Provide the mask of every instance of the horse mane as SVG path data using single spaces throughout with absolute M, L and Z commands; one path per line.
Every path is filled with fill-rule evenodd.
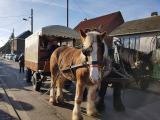
M 152 58 L 151 60 L 152 56 L 152 52 L 151 52 L 147 54 L 143 52 L 138 51 L 133 49 L 125 48 L 121 46 L 120 48 L 119 46 L 119 55 L 121 60 L 131 65 L 132 64 L 133 64 L 138 61 L 142 61 L 144 63 L 152 63 Z
M 132 63 L 136 60 L 136 57 L 137 51 L 133 50 L 128 48 L 120 47 L 120 49 L 119 53 L 120 59 L 124 60 L 126 62 L 131 64 Z

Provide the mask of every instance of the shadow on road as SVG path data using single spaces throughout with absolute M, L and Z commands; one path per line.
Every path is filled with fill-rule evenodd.
M 11 103 L 15 109 L 22 110 L 20 111 L 26 110 L 24 111 L 29 111 L 33 109 L 33 106 L 32 105 L 21 101 L 17 101 L 12 98 L 13 97 L 8 96 L 9 101 L 8 101 L 4 99 L 0 99 L 0 101 L 7 102 L 5 103 L 10 104 L 11 101 Z M 7 95 L 0 93 L 1 98 L 4 98 L 2 97 Z
M 17 119 L 6 112 L 0 109 L 0 120 L 19 120 Z

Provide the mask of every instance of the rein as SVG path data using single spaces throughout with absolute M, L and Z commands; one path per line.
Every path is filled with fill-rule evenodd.
M 69 72 L 67 71 L 75 69 L 79 68 L 91 66 L 94 67 L 99 67 L 100 65 L 99 66 L 98 61 L 94 61 L 90 62 L 86 62 L 81 64 L 76 65 L 72 65 L 63 69 L 62 68 L 62 72 Z

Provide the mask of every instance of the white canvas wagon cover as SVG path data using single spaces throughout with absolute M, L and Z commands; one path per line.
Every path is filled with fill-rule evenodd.
M 40 53 L 40 42 L 42 39 L 45 41 L 46 39 L 44 39 L 41 36 L 48 36 L 48 39 L 50 38 L 53 38 L 49 40 L 57 40 L 59 42 L 67 42 L 75 40 L 79 40 L 80 38 L 80 37 L 79 33 L 72 29 L 64 26 L 56 25 L 52 25 L 50 26 L 42 27 L 39 31 L 34 33 L 25 39 L 25 66 L 30 69 L 36 71 L 40 69 L 41 65 L 42 65 L 45 63 L 41 64 L 43 61 L 41 61 L 40 56 L 43 55 L 41 51 Z
M 69 38 L 76 39 L 80 39 L 80 37 L 79 33 L 72 29 L 71 28 L 59 25 L 49 25 L 51 26 L 42 27 L 41 32 L 40 30 L 40 35 L 54 36 L 59 37 Z

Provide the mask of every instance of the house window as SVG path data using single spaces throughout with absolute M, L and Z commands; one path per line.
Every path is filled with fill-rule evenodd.
M 160 48 L 160 35 L 157 35 L 157 39 L 156 48 Z
M 133 38 L 130 38 L 130 49 L 135 49 L 135 37 L 131 37 Z
M 135 43 L 135 48 L 136 50 L 140 50 L 140 37 L 138 36 L 136 37 L 135 38 L 136 42 Z
M 123 44 L 124 48 L 135 49 L 135 50 L 139 50 L 140 46 L 140 37 L 139 36 L 136 36 L 132 37 L 124 37 L 120 39 L 122 44 Z
M 121 38 L 119 38 L 120 42 L 122 45 L 123 47 L 124 43 L 124 40 Z
M 124 47 L 127 48 L 129 48 L 129 38 L 123 38 L 124 43 Z

